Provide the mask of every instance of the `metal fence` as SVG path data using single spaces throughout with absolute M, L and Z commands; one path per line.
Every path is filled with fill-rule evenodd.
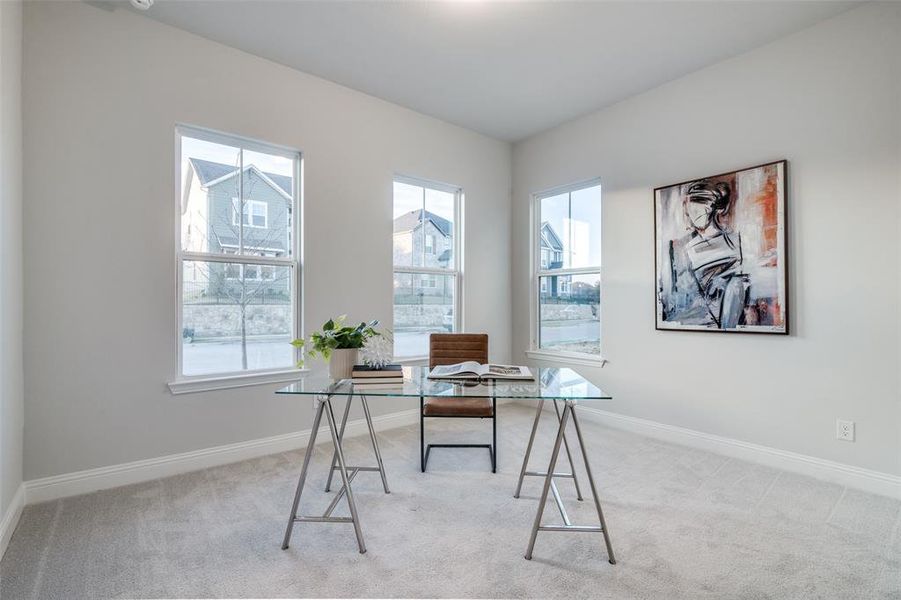
M 225 283 L 226 288 L 222 286 L 213 286 L 204 282 L 184 282 L 183 287 L 183 304 L 188 305 L 235 305 L 241 303 L 241 283 Z M 273 282 L 271 286 L 267 286 L 264 282 L 254 282 L 247 285 L 245 292 L 245 301 L 247 305 L 288 305 L 292 302 L 286 283 Z

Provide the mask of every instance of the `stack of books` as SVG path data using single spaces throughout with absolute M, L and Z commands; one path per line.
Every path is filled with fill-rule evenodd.
M 380 368 L 376 368 L 365 365 L 354 365 L 352 372 L 352 382 L 357 389 L 380 389 L 401 388 L 403 385 L 403 373 L 401 365 L 387 365 Z

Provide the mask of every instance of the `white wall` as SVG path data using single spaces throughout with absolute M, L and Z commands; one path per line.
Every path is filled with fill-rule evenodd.
M 867 5 L 762 48 L 708 68 L 514 145 L 513 254 L 514 360 L 523 360 L 528 345 L 529 283 L 528 201 L 531 192 L 595 177 L 602 178 L 604 223 L 602 308 L 603 352 L 610 362 L 604 369 L 582 370 L 617 399 L 602 408 L 629 415 L 894 474 L 901 474 L 899 383 L 899 248 L 901 98 L 899 73 L 901 5 Z M 789 160 L 788 226 L 791 336 L 735 335 L 654 330 L 653 187 L 784 158 Z M 836 417 L 857 421 L 856 443 L 835 440 Z
M 22 481 L 23 419 L 22 300 L 23 292 L 22 251 L 22 124 L 21 106 L 22 76 L 22 2 L 0 2 L 0 521 L 6 513 Z
M 310 427 L 310 401 L 273 395 L 274 386 L 177 396 L 170 395 L 165 385 L 175 377 L 174 176 L 174 126 L 179 121 L 302 149 L 305 159 L 305 323 L 313 326 L 345 311 L 352 319 L 377 318 L 390 327 L 392 312 L 392 177 L 395 172 L 461 185 L 466 195 L 464 310 L 467 330 L 489 332 L 494 359 L 510 359 L 510 318 L 496 308 L 510 306 L 510 146 L 505 144 L 180 31 L 122 9 L 110 12 L 80 3 L 27 3 L 25 11 L 25 121 L 26 383 L 25 478 L 30 479 L 285 433 Z M 371 402 L 377 415 L 415 406 L 408 401 Z
M 617 396 L 606 408 L 625 414 L 901 475 L 901 351 L 901 242 L 901 150 L 900 6 L 867 5 L 763 48 L 688 76 L 516 145 L 513 152 L 513 207 L 510 200 L 510 146 L 160 24 L 124 10 L 108 12 L 80 3 L 31 3 L 25 7 L 25 273 L 26 480 L 284 433 L 310 427 L 308 403 L 272 395 L 272 386 L 173 397 L 164 385 L 175 377 L 173 125 L 182 121 L 303 149 L 306 169 L 305 321 L 312 326 L 339 312 L 391 322 L 391 177 L 396 172 L 458 184 L 466 189 L 466 329 L 490 333 L 493 359 L 520 361 L 528 344 L 528 199 L 531 191 L 600 176 L 604 187 L 603 329 L 607 368 L 583 371 Z M 655 186 L 782 158 L 790 160 L 789 230 L 792 336 L 777 337 L 654 331 L 652 195 Z M 16 134 L 7 137 L 6 2 L 3 13 L 4 317 L 15 310 L 16 252 L 16 202 L 7 214 L 7 159 Z M 21 426 L 21 403 L 14 403 L 0 430 L 4 467 L 0 501 L 6 503 L 16 484 L 16 419 Z M 15 391 L 16 331 L 3 329 L 3 365 L 14 373 L 2 383 Z M 857 421 L 858 441 L 850 445 L 833 439 L 836 416 Z M 373 408 L 378 415 L 413 406 L 397 399 Z M 514 326 L 502 315 L 512 305 Z

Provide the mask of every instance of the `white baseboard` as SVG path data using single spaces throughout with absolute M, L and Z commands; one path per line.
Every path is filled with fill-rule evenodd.
M 302 431 L 188 452 L 42 478 L 25 482 L 25 504 L 32 504 L 161 478 L 305 447 L 310 439 L 311 429 Z M 374 427 L 380 431 L 417 423 L 420 409 L 414 408 L 372 418 Z M 348 421 L 345 436 L 350 437 L 367 434 L 368 430 L 364 419 Z M 332 443 L 327 426 L 322 426 L 317 436 L 317 443 Z
M 14 496 L 10 505 L 7 509 L 0 522 L 0 558 L 2 558 L 8 546 L 9 542 L 21 516 L 25 503 L 25 488 L 24 484 L 20 484 Z
M 813 477 L 876 494 L 901 499 L 901 477 L 806 455 L 733 439 L 585 406 L 579 406 L 578 413 L 586 418 L 604 425 L 683 445 L 707 450 L 731 457 Z

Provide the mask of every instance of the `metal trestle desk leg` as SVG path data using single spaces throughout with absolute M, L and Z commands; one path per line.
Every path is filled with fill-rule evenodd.
M 303 463 L 284 538 L 282 549 L 288 549 L 295 522 L 342 523 L 353 523 L 354 529 L 360 553 L 365 553 L 366 549 L 350 483 L 360 470 L 381 470 L 387 493 L 387 485 L 384 478 L 384 473 L 375 440 L 377 457 L 379 458 L 379 467 L 347 467 L 341 445 L 341 438 L 331 404 L 331 395 L 317 397 L 316 401 L 317 405 L 310 438 L 305 453 Z M 298 510 L 308 471 L 323 413 L 325 413 L 334 448 L 334 458 L 343 483 L 342 487 L 322 516 L 298 516 Z M 351 517 L 334 517 L 330 515 L 342 497 L 346 497 Z M 370 431 L 374 434 L 370 424 Z
M 514 493 L 514 498 L 519 498 L 525 476 L 534 476 L 545 477 L 547 473 L 527 470 L 531 452 L 543 408 L 543 401 L 539 400 L 537 404 L 537 408 L 532 428 L 516 489 Z M 573 479 L 577 497 L 579 501 L 583 500 L 576 472 L 567 438 L 564 431 L 563 440 L 570 468 L 570 473 L 554 473 L 555 477 L 569 478 Z M 557 415 L 558 423 L 563 419 L 558 407 L 558 401 L 554 400 L 554 407 Z
M 609 562 L 615 564 L 615 557 L 592 473 L 584 440 L 575 410 L 575 402 L 566 399 L 564 408 L 559 420 L 559 425 L 549 465 L 544 477 L 544 482 L 526 553 L 524 558 L 531 560 L 534 547 L 539 531 L 559 531 L 603 533 Z M 559 455 L 561 446 L 565 439 L 565 428 L 571 416 L 576 430 L 577 437 L 599 521 L 599 526 L 587 526 L 573 525 L 570 521 L 553 478 L 567 475 L 554 472 Z M 542 517 L 549 493 L 552 493 L 563 521 L 563 525 L 542 525 Z M 525 470 L 537 426 L 538 416 L 537 414 L 520 478 L 520 487 L 524 475 L 530 474 Z M 538 415 L 542 411 L 539 404 Z
M 384 467 L 379 448 L 366 397 L 361 395 L 360 398 L 371 442 L 377 463 L 377 467 L 347 467 L 351 469 L 356 469 L 360 471 L 378 471 L 380 474 L 384 490 L 386 494 L 390 493 Z M 343 439 L 352 402 L 355 396 L 348 396 L 346 402 L 338 436 L 339 442 L 343 443 Z M 325 488 L 326 493 L 330 491 L 334 473 L 336 469 L 337 452 L 333 454 Z

